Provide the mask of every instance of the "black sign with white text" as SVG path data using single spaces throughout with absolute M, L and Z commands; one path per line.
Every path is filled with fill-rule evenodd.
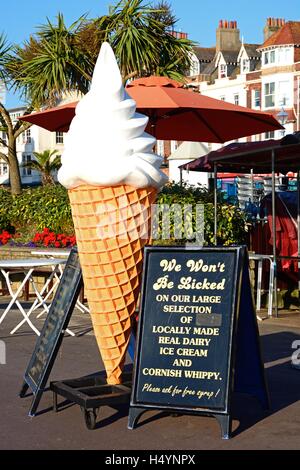
M 154 408 L 230 415 L 230 399 L 233 383 L 233 363 L 235 352 L 235 337 L 246 252 L 245 247 L 223 248 L 177 248 L 147 247 L 145 251 L 142 295 L 131 407 L 138 409 L 145 408 Z M 256 322 L 250 293 L 249 306 L 253 320 L 252 330 Z M 256 361 L 260 365 L 259 349 L 254 345 Z M 130 428 L 133 428 L 135 418 L 132 416 Z

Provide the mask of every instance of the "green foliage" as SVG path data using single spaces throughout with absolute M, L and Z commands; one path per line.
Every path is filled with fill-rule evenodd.
M 13 228 L 22 235 L 20 241 L 30 241 L 36 232 L 42 231 L 45 227 L 56 233 L 64 233 L 68 235 L 74 235 L 74 230 L 70 206 L 67 192 L 65 188 L 58 184 L 23 190 L 21 195 L 13 196 L 8 190 L 0 189 L 0 232 L 5 229 L 13 233 Z M 165 186 L 158 196 L 157 204 L 167 207 L 174 205 L 182 211 L 182 207 L 187 206 L 191 207 L 191 212 L 187 211 L 186 218 L 190 231 L 194 233 L 196 229 L 196 204 L 204 204 L 204 235 L 205 245 L 212 245 L 214 241 L 214 213 L 213 194 L 202 186 L 195 187 L 185 184 L 181 185 L 172 183 Z M 245 215 L 236 206 L 223 203 L 221 194 L 218 204 L 218 227 L 217 240 L 219 245 L 227 245 L 245 243 L 247 227 Z M 171 239 L 158 240 L 154 242 L 159 245 L 182 244 L 190 241 L 182 229 L 184 217 L 179 218 L 180 226 L 176 225 L 178 220 L 171 212 L 170 223 L 170 231 Z M 161 218 L 158 225 L 159 235 L 165 228 Z
M 0 190 L 0 224 L 3 213 L 7 218 L 11 225 L 15 227 L 16 231 L 20 232 L 24 235 L 29 237 L 37 231 L 41 231 L 46 227 L 56 233 L 63 232 L 71 235 L 74 231 L 69 201 L 67 191 L 61 185 L 49 186 L 40 187 L 23 190 L 21 195 L 12 196 L 7 190 Z
M 6 57 L 10 51 L 11 46 L 9 45 L 5 36 L 3 33 L 0 33 L 0 80 L 2 80 L 5 84 L 7 80 L 6 66 L 5 68 L 6 61 Z
M 69 27 L 66 26 L 63 15 L 58 13 L 57 24 L 52 24 L 48 18 L 46 25 L 40 26 L 37 32 L 36 37 L 32 37 L 21 46 L 16 45 L 10 58 L 7 62 L 7 67 L 13 80 L 15 88 L 24 92 L 26 98 L 37 106 L 43 104 L 44 102 L 55 103 L 56 99 L 63 92 L 73 90 L 75 85 L 81 92 L 86 93 L 88 90 L 94 64 L 92 62 L 90 57 L 86 52 L 82 50 L 77 42 L 77 36 L 87 24 L 85 16 L 81 17 Z
M 129 78 L 137 76 L 158 75 L 166 76 L 176 80 L 182 81 L 186 71 L 190 65 L 190 54 L 193 44 L 191 40 L 174 38 L 170 33 L 170 23 L 177 22 L 169 6 L 165 4 L 154 7 L 145 4 L 144 0 L 120 0 L 116 6 L 111 8 L 109 15 L 98 18 L 97 23 L 104 34 L 104 39 L 110 42 L 120 63 L 120 68 L 124 81 Z
M 9 210 L 10 210 L 12 203 L 12 197 L 10 192 L 6 190 L 2 189 L 0 189 L 0 232 L 6 230 L 11 233 L 14 233 L 14 228 L 11 223 Z
M 156 240 L 155 244 L 183 244 L 194 239 L 189 240 L 189 236 L 196 232 L 197 222 L 197 216 L 196 205 L 204 205 L 204 245 L 210 245 L 214 244 L 214 194 L 205 188 L 200 186 L 196 187 L 185 184 L 181 185 L 172 183 L 164 187 L 157 199 L 157 204 L 161 205 L 165 207 L 169 207 L 175 204 L 181 206 L 181 217 L 174 216 L 171 208 L 170 221 L 170 234 L 171 238 L 168 240 Z M 218 194 L 217 217 L 218 224 L 217 237 L 217 243 L 220 245 L 227 245 L 245 243 L 246 239 L 246 235 L 248 227 L 244 213 L 234 205 L 223 203 L 222 194 Z M 169 231 L 162 216 L 157 220 L 158 229 L 158 233 L 161 237 L 165 230 Z M 188 230 L 185 234 L 183 228 L 184 220 L 184 206 L 190 206 L 191 211 L 187 207 L 186 218 Z
M 23 167 L 33 169 L 41 173 L 42 179 L 42 184 L 45 185 L 49 184 L 54 186 L 55 182 L 53 175 L 53 172 L 58 170 L 61 166 L 61 157 L 55 154 L 59 151 L 50 149 L 43 152 L 33 152 L 35 159 L 28 162 L 22 164 Z
M 190 53 L 192 49 L 193 43 L 187 39 L 178 39 L 170 34 L 170 25 L 175 19 L 168 5 L 163 2 L 159 10 L 148 5 L 142 0 L 121 0 L 114 6 L 110 8 L 109 14 L 98 18 L 88 20 L 84 15 L 68 27 L 62 14 L 58 15 L 56 24 L 51 23 L 49 19 L 46 24 L 38 27 L 36 34 L 31 36 L 24 44 L 14 46 L 11 53 L 7 54 L 5 66 L 11 80 L 11 85 L 22 94 L 31 103 L 38 108 L 42 105 L 53 105 L 63 96 L 66 91 L 78 91 L 84 94 L 88 92 L 93 71 L 102 42 L 107 40 L 111 44 L 118 60 L 124 83 L 130 78 L 138 76 L 147 76 L 153 74 L 166 76 L 183 82 L 185 73 L 190 64 Z M 0 53 L 1 51 L 1 36 L 0 38 Z

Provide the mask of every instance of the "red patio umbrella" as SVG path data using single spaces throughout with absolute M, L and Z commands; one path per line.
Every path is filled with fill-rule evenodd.
M 241 137 L 283 128 L 274 117 L 269 114 L 238 106 L 233 104 L 218 100 L 184 89 L 182 84 L 163 77 L 148 77 L 132 81 L 125 90 L 137 102 L 137 110 L 149 117 L 149 123 L 146 131 L 161 140 L 171 140 L 217 142 L 221 143 Z M 72 103 L 22 117 L 21 119 L 43 127 L 48 130 L 66 132 L 75 114 L 76 103 Z

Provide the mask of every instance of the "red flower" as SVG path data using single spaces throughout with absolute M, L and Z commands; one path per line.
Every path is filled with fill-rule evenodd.
M 7 244 L 8 242 L 12 237 L 12 235 L 6 231 L 2 231 L 4 232 L 0 233 L 0 243 L 3 245 Z

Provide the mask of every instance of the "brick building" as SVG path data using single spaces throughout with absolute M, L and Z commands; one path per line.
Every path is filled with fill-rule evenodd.
M 276 18 L 268 18 L 264 28 L 264 44 L 252 44 L 244 43 L 240 36 L 236 21 L 227 21 L 221 20 L 216 31 L 216 44 L 215 48 L 199 47 L 195 48 L 190 73 L 188 80 L 188 85 L 208 96 L 251 108 L 269 112 L 284 124 L 287 134 L 299 130 L 300 108 L 299 104 L 300 82 L 300 21 L 287 21 Z M 262 140 L 282 137 L 282 131 L 276 131 L 239 140 Z M 220 144 L 212 144 L 209 148 L 217 148 Z

